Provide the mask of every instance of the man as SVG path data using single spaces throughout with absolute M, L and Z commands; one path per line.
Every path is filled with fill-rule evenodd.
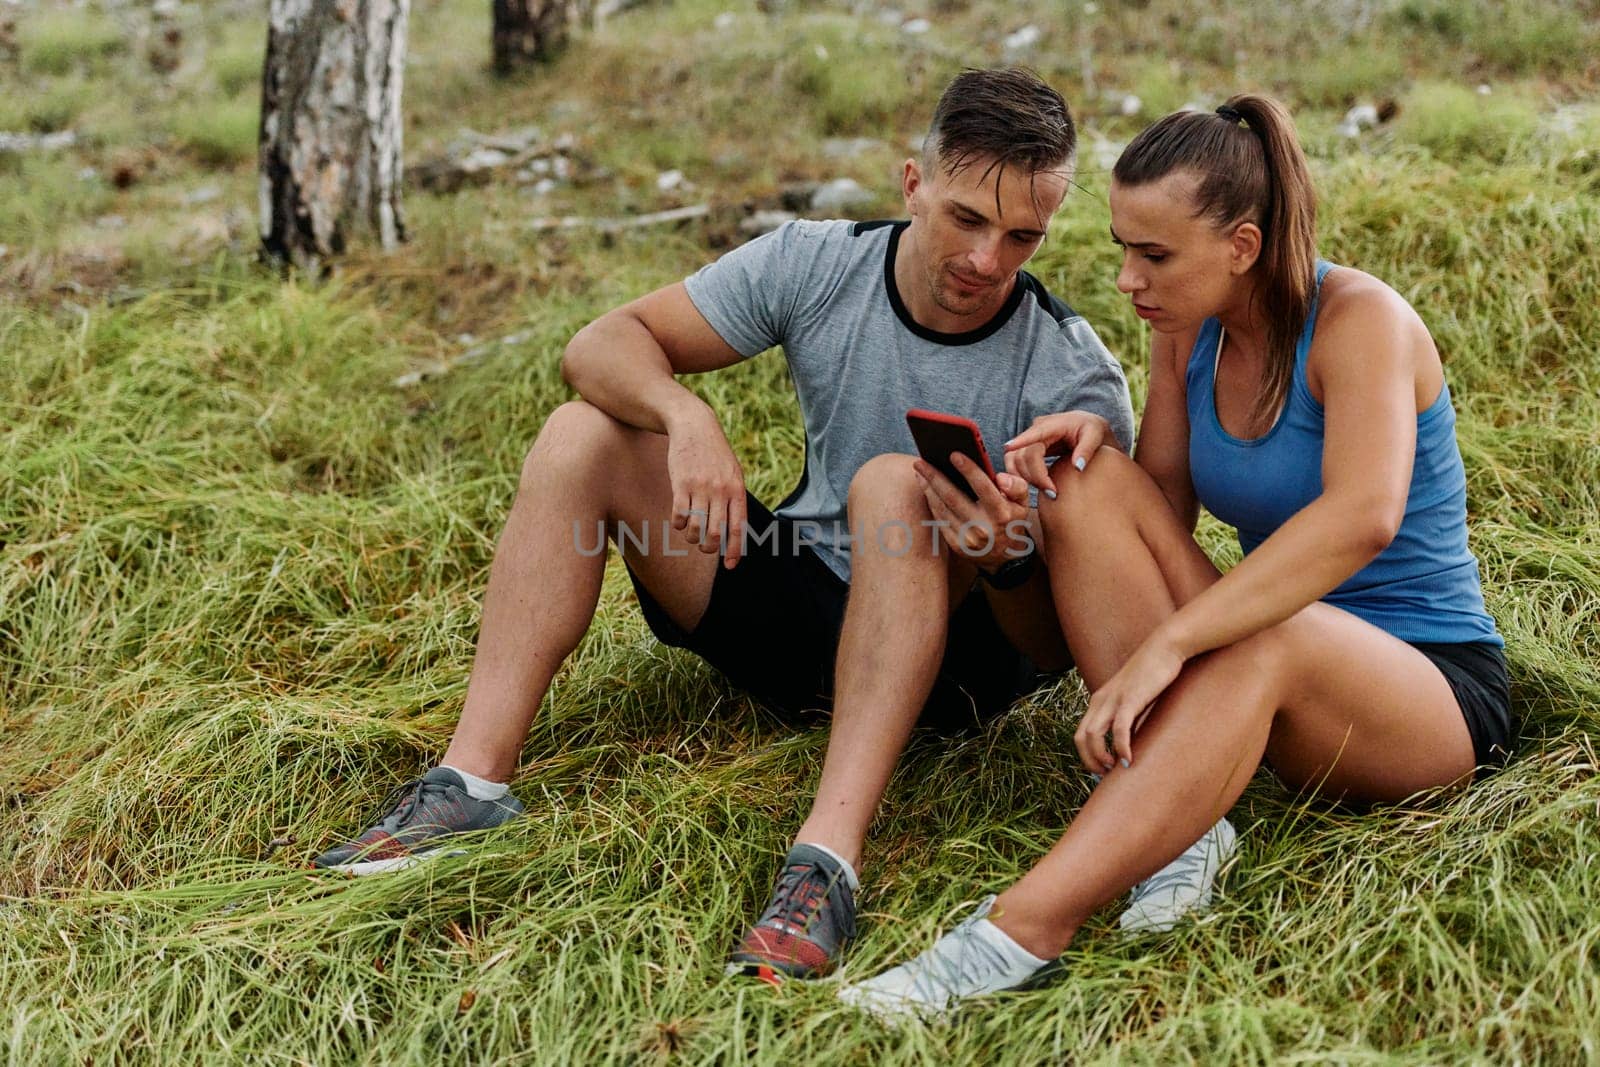
M 1029 72 L 966 71 L 942 95 L 922 155 L 903 164 L 908 223 L 794 222 L 733 252 L 688 278 L 604 315 L 575 335 L 564 356 L 564 374 L 582 398 L 554 411 L 532 447 L 490 574 L 481 633 L 461 720 L 442 763 L 405 790 L 395 809 L 358 839 L 315 858 L 314 864 L 363 874 L 409 864 L 458 832 L 494 826 L 523 811 L 506 786 L 549 682 L 592 622 L 605 565 L 598 530 L 617 543 L 650 627 L 661 641 L 695 651 L 740 686 L 782 709 L 834 708 L 818 796 L 786 860 L 771 902 L 735 951 L 729 967 L 769 978 L 816 976 L 831 968 L 854 929 L 855 870 L 868 825 L 917 717 L 946 722 L 997 713 L 1036 684 L 1038 669 L 1063 670 L 1071 663 L 1052 606 L 1047 569 L 1035 549 L 1026 481 L 964 467 L 977 501 L 913 457 L 904 412 L 918 406 L 972 417 L 990 442 L 1004 442 L 1045 414 L 1078 408 L 1102 415 L 1126 448 L 1133 418 L 1122 371 L 1089 326 L 1020 268 L 1038 247 L 1070 183 L 1076 135 L 1064 101 Z M 673 376 L 717 370 L 781 344 L 796 386 L 808 441 L 803 481 L 774 514 L 746 492 L 741 468 L 712 410 Z M 1189 885 L 1195 895 L 1208 891 L 1215 865 Z

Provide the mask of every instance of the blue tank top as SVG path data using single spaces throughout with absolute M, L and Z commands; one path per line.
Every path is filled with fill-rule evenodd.
M 1446 385 L 1433 403 L 1417 417 L 1416 453 L 1403 521 L 1393 542 L 1376 558 L 1323 599 L 1408 642 L 1433 643 L 1481 642 L 1504 644 L 1483 602 L 1477 562 L 1467 545 L 1464 468 L 1455 436 L 1455 415 Z M 1324 442 L 1324 410 L 1307 388 L 1306 364 L 1314 333 L 1319 289 L 1332 264 L 1319 260 L 1311 313 L 1297 344 L 1291 383 L 1279 418 L 1265 434 L 1250 440 L 1235 437 L 1222 428 L 1215 409 L 1215 371 L 1222 330 L 1218 319 L 1206 319 L 1195 342 L 1186 369 L 1190 476 L 1199 500 L 1218 519 L 1236 528 L 1241 547 L 1246 555 L 1322 492 L 1321 466 Z

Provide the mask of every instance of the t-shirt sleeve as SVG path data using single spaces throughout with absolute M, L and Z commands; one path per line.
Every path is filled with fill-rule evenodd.
M 1033 363 L 1033 374 L 1047 374 L 1051 380 L 1026 393 L 1031 402 L 1025 405 L 1025 422 L 1030 425 L 1035 418 L 1052 413 L 1076 410 L 1092 412 L 1106 419 L 1122 448 L 1131 452 L 1134 434 L 1134 418 L 1126 377 L 1120 365 L 1085 320 L 1079 316 L 1061 324 L 1054 358 Z
M 684 280 L 690 299 L 712 327 L 734 349 L 747 358 L 782 343 L 789 330 L 805 275 L 805 258 L 796 247 L 803 239 L 801 227 L 792 221 L 721 256 Z

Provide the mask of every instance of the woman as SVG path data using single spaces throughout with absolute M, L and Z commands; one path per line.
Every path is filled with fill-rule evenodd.
M 1110 195 L 1113 239 L 1125 250 L 1117 284 L 1153 328 L 1150 382 L 1135 461 L 1107 446 L 1106 426 L 1083 412 L 1049 416 L 1007 445 L 1007 468 L 1044 490 L 1039 511 L 1057 610 L 1079 670 L 1093 695 L 1074 742 L 1084 765 L 1104 778 L 1054 848 L 1028 874 L 911 962 L 843 990 L 845 999 L 884 1014 L 944 1012 L 963 998 L 1026 984 L 1046 971 L 1091 913 L 1170 861 L 1228 811 L 1264 759 L 1289 788 L 1355 801 L 1397 801 L 1423 790 L 1460 784 L 1507 757 L 1511 734 L 1502 641 L 1483 605 L 1476 561 L 1466 546 L 1464 481 L 1450 398 L 1433 341 L 1411 306 L 1378 279 L 1316 260 L 1314 192 L 1290 118 L 1273 100 L 1244 94 L 1213 112 L 1173 113 L 1139 134 L 1116 163 Z M 1200 504 L 1237 528 L 1245 559 L 1221 576 L 1191 537 Z M 1071 454 L 1073 469 L 1046 466 L 1045 456 Z

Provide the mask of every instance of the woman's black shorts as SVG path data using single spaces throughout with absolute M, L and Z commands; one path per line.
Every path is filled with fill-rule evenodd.
M 1470 733 L 1480 778 L 1503 765 L 1511 754 L 1514 730 L 1509 707 L 1509 682 L 1503 650 L 1499 645 L 1478 642 L 1441 644 L 1411 643 L 1442 672 L 1454 694 Z

